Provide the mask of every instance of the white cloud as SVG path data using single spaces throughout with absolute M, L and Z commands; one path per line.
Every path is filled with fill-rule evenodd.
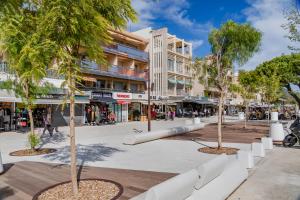
M 202 40 L 192 40 L 188 42 L 192 43 L 193 50 L 195 50 L 199 48 L 201 45 L 202 47 L 202 45 L 204 41 Z
M 156 0 L 133 0 L 132 3 L 133 6 L 139 15 L 139 19 L 138 23 L 134 24 L 130 23 L 129 25 L 129 29 L 134 30 L 132 31 L 149 26 L 153 26 L 155 19 L 162 19 L 169 20 L 178 25 L 184 28 L 186 28 L 192 33 L 196 35 L 200 33 L 208 33 L 213 26 L 210 22 L 204 23 L 202 24 L 198 23 L 188 15 L 188 10 L 190 6 L 189 2 L 186 0 L 162 0 L 164 1 Z
M 250 7 L 245 10 L 245 14 L 248 22 L 249 22 L 256 28 L 261 31 L 263 35 L 262 37 L 261 50 L 257 53 L 245 64 L 243 68 L 248 69 L 252 69 L 256 67 L 261 63 L 283 54 L 290 54 L 291 52 L 287 46 L 291 44 L 288 38 L 284 37 L 289 33 L 281 27 L 281 26 L 287 22 L 284 16 L 284 11 L 287 6 L 291 5 L 291 0 L 249 0 Z

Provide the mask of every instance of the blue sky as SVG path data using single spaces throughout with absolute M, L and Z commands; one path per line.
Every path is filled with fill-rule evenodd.
M 256 54 L 242 67 L 248 69 L 254 68 L 259 64 L 264 61 L 283 54 L 289 54 L 290 52 L 287 47 L 290 41 L 284 36 L 288 33 L 280 26 L 287 22 L 283 14 L 294 0 L 133 0 L 133 6 L 139 14 L 139 22 L 135 24 L 131 24 L 129 28 L 132 31 L 151 26 L 154 29 L 163 27 L 167 27 L 170 33 L 193 43 L 193 52 L 194 56 L 203 56 L 208 55 L 210 51 L 210 47 L 207 40 L 208 35 L 211 29 L 220 27 L 220 25 L 230 19 L 242 23 L 248 22 L 263 33 L 261 48 L 260 52 Z

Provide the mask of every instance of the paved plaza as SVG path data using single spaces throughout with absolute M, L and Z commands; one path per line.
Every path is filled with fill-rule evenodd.
M 202 164 L 217 156 L 198 152 L 198 148 L 204 145 L 216 146 L 214 133 L 216 117 L 204 119 L 206 126 L 202 129 L 184 135 L 158 140 L 136 145 L 123 145 L 123 138 L 134 133 L 134 129 L 142 130 L 143 134 L 147 134 L 147 122 L 133 122 L 102 126 L 84 126 L 76 128 L 76 138 L 78 146 L 78 164 L 83 165 L 81 178 L 94 177 L 110 178 L 124 185 L 124 193 L 120 199 L 128 199 L 141 193 L 153 186 L 179 173 L 185 172 Z M 46 155 L 22 157 L 9 156 L 10 152 L 21 149 L 28 148 L 27 139 L 27 134 L 11 132 L 0 133 L 0 145 L 3 161 L 6 167 L 11 163 L 15 163 L 7 173 L 0 177 L 0 191 L 8 195 L 3 199 L 15 200 L 32 198 L 36 191 L 46 187 L 69 179 L 68 167 L 64 164 L 69 164 L 69 150 L 68 127 L 61 127 L 60 132 L 55 134 L 51 139 L 48 134 L 42 134 L 42 146 L 59 149 L 56 153 Z M 273 199 L 278 199 L 298 200 L 300 188 L 299 182 L 300 178 L 299 161 L 298 156 L 300 148 L 289 148 L 275 147 L 274 151 L 268 151 L 265 158 L 255 158 L 256 166 L 250 170 L 249 177 L 231 196 L 228 200 Z M 251 141 L 257 141 L 257 137 L 262 137 L 266 134 L 268 129 L 266 124 L 251 122 L 247 132 L 241 132 L 240 123 L 231 123 L 237 119 L 227 118 L 227 123 L 224 127 L 224 146 L 229 146 L 239 148 L 243 150 L 251 150 Z M 181 118 L 174 121 L 152 121 L 152 130 L 166 129 L 185 125 L 187 119 Z M 201 144 L 200 145 L 190 140 L 195 137 Z M 230 156 L 232 160 L 236 156 Z M 23 177 L 21 181 L 18 177 Z

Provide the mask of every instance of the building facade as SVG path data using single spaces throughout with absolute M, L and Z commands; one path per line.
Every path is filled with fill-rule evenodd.
M 147 28 L 134 32 L 134 33 L 146 38 L 149 39 L 149 44 L 147 50 L 149 53 L 150 59 L 150 63 L 151 81 L 153 84 L 153 89 L 151 95 L 153 100 L 168 99 L 178 99 L 186 97 L 191 95 L 192 81 L 192 44 L 181 39 L 175 36 L 168 33 L 168 29 L 164 28 L 156 30 L 152 30 L 151 28 Z
M 141 37 L 125 31 L 110 31 L 111 35 L 113 39 L 113 43 L 109 46 L 104 47 L 104 51 L 107 62 L 104 64 L 99 65 L 91 60 L 83 54 L 81 63 L 82 81 L 78 86 L 81 90 L 90 92 L 90 103 L 86 105 L 85 112 L 86 122 L 91 123 L 100 122 L 106 119 L 109 113 L 115 113 L 117 122 L 124 122 L 138 120 L 145 120 L 147 113 L 147 101 L 146 88 L 147 72 L 149 60 L 149 56 L 147 52 L 145 52 L 148 44 L 147 40 Z

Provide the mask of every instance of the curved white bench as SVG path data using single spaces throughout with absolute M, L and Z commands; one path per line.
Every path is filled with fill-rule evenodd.
M 2 161 L 1 152 L 0 153 L 0 175 L 4 170 Z
M 193 192 L 193 188 L 195 184 L 198 180 L 199 179 L 197 170 L 194 170 L 194 169 L 189 171 L 182 174 L 178 175 L 151 188 L 146 192 L 145 200 L 181 200 L 185 199 L 190 196 Z
M 227 198 L 236 188 L 246 180 L 248 176 L 248 172 L 247 169 L 242 166 L 241 166 L 240 162 L 235 160 L 236 161 L 230 161 L 227 165 L 224 170 L 220 175 L 204 186 L 199 190 L 194 190 L 193 194 L 185 200 L 223 200 Z
M 265 150 L 262 143 L 259 143 L 255 142 L 251 144 L 252 152 L 253 156 L 260 157 L 265 157 Z
M 251 151 L 247 151 L 239 150 L 237 153 L 237 158 L 245 168 L 253 168 L 254 166 L 254 159 L 253 155 Z
M 200 178 L 198 182 L 196 183 L 195 188 L 195 189 L 199 189 L 210 182 L 217 177 L 224 171 L 225 167 L 228 163 L 228 158 L 226 154 L 222 154 L 213 159 L 212 159 L 205 163 L 199 166 L 197 169 L 199 173 Z
M 133 134 L 129 136 L 125 137 L 123 143 L 129 145 L 133 145 L 146 142 L 155 140 L 163 138 L 177 135 L 189 132 L 203 128 L 205 126 L 202 124 L 197 124 L 195 125 L 191 125 L 187 126 L 177 127 L 169 129 L 155 131 L 137 134 Z

